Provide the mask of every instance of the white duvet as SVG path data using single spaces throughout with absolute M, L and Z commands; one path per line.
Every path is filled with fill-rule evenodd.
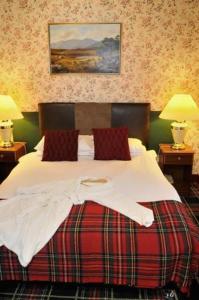
M 90 157 L 82 156 L 78 162 L 42 162 L 41 157 L 35 152 L 30 153 L 20 158 L 20 162 L 5 181 L 0 186 L 0 199 L 6 199 L 16 195 L 18 188 L 22 188 L 49 182 L 54 181 L 75 179 L 86 176 L 89 177 L 108 177 L 113 180 L 114 180 L 116 191 L 129 195 L 133 201 L 138 202 L 155 201 L 171 199 L 180 201 L 179 196 L 174 188 L 167 180 L 162 173 L 156 161 L 156 154 L 152 149 L 139 156 L 135 156 L 131 161 L 100 161 L 94 160 Z
M 140 202 L 166 200 L 172 200 L 181 201 L 176 191 L 163 175 L 156 161 L 156 156 L 154 151 L 147 151 L 143 155 L 135 157 L 130 161 L 96 161 L 86 158 L 82 159 L 78 162 L 42 162 L 41 157 L 34 153 L 28 154 L 21 158 L 18 166 L 14 169 L 6 180 L 0 185 L 0 198 L 9 199 L 0 202 L 0 245 L 4 245 L 17 254 L 20 262 L 23 266 L 27 266 L 33 257 L 49 240 L 63 221 L 67 216 L 73 204 L 79 204 L 89 199 L 116 210 L 134 220 L 142 225 L 149 226 L 153 221 L 153 212 L 136 202 Z M 80 185 L 81 181 L 86 178 L 106 178 L 107 183 L 102 185 L 86 186 Z

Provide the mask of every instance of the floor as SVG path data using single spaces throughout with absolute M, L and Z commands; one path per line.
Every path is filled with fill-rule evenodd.
M 199 182 L 198 180 L 192 182 L 191 187 L 190 194 L 188 198 L 182 197 L 182 200 L 185 201 L 188 206 L 189 207 L 194 219 L 199 226 Z M 189 297 L 185 297 L 182 295 L 180 295 L 180 300 L 198 300 L 199 298 L 199 278 L 198 278 L 192 283 L 191 293 Z

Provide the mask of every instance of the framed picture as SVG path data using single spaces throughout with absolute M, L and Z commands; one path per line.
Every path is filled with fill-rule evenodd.
M 49 24 L 49 40 L 50 62 L 50 71 L 52 74 L 65 73 L 92 73 L 115 74 L 120 74 L 121 54 L 121 23 L 114 23 L 70 24 L 59 24 L 55 23 L 53 24 Z

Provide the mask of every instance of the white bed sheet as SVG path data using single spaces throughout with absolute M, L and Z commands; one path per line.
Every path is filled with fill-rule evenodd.
M 139 156 L 134 157 L 131 161 L 102 161 L 94 160 L 90 157 L 83 156 L 76 162 L 45 162 L 41 161 L 41 157 L 35 152 L 27 154 L 21 158 L 19 163 L 12 171 L 8 177 L 0 186 L 0 198 L 3 199 L 15 196 L 19 188 L 30 187 L 39 184 L 47 183 L 62 180 L 68 180 L 75 179 L 86 176 L 89 177 L 108 177 L 114 183 L 115 193 L 119 193 L 131 198 L 134 202 L 142 202 L 166 200 L 172 200 L 181 201 L 179 196 L 176 190 L 167 180 L 160 169 L 156 161 L 156 151 L 150 150 Z

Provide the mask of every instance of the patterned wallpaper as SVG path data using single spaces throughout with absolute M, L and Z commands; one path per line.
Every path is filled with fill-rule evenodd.
M 151 103 L 152 110 L 161 110 L 173 94 L 181 92 L 190 93 L 199 105 L 199 62 L 198 58 L 199 48 L 199 0 L 88 0 L 0 0 L 0 93 L 11 95 L 23 111 L 37 111 L 37 103 L 44 101 L 70 101 L 125 102 L 131 101 Z M 53 22 L 80 23 L 122 22 L 121 69 L 121 75 L 74 74 L 50 75 L 49 70 L 48 24 Z M 187 136 L 187 142 L 193 146 L 196 152 L 194 166 L 194 173 L 199 173 L 199 122 L 194 122 Z

